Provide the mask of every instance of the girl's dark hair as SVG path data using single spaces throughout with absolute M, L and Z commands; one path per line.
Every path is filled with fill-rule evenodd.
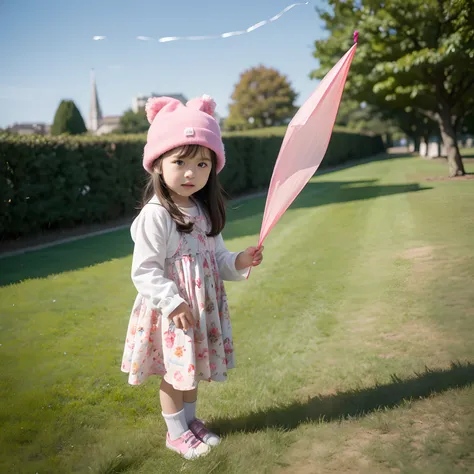
M 211 225 L 211 229 L 207 236 L 216 236 L 224 229 L 226 218 L 226 210 L 224 196 L 224 191 L 221 186 L 216 171 L 217 157 L 214 151 L 210 150 L 211 154 L 212 166 L 208 181 L 204 187 L 192 196 L 195 200 L 199 202 L 204 209 Z M 143 208 L 155 194 L 162 205 L 169 213 L 171 217 L 176 224 L 179 232 L 190 233 L 193 228 L 193 224 L 187 221 L 183 214 L 172 200 L 168 189 L 161 173 L 163 155 L 156 159 L 152 166 L 153 172 L 150 177 L 144 191 L 142 203 Z M 201 145 L 184 145 L 175 149 L 178 153 L 176 158 L 193 158 L 201 153 Z

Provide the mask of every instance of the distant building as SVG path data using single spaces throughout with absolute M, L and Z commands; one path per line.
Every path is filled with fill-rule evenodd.
M 132 99 L 132 109 L 134 113 L 137 113 L 139 110 L 144 108 L 146 103 L 148 99 L 148 96 L 147 96 L 139 95 L 141 96 L 137 96 Z
M 97 135 L 102 135 L 110 133 L 116 130 L 120 126 L 120 122 L 121 116 L 105 116 L 101 121 L 99 128 L 95 131 L 96 136 Z
M 25 135 L 30 135 L 34 134 L 45 135 L 49 134 L 50 126 L 44 123 L 16 123 L 6 129 L 7 132 Z
M 102 135 L 110 133 L 116 130 L 120 124 L 120 116 L 103 116 L 100 105 L 94 72 L 92 70 L 91 77 L 91 96 L 89 113 L 88 130 L 95 135 Z
M 92 70 L 91 75 L 91 95 L 90 104 L 88 125 L 88 129 L 91 133 L 96 134 L 100 127 L 103 119 L 99 101 L 98 96 L 94 72 Z
M 103 117 L 100 105 L 94 73 L 92 71 L 91 76 L 91 95 L 89 115 L 88 128 L 91 133 L 95 135 L 102 135 L 110 133 L 118 129 L 120 124 L 120 116 L 107 116 Z M 175 98 L 185 105 L 188 100 L 183 94 L 177 93 L 160 93 L 162 94 L 153 93 L 149 95 L 138 95 L 132 99 L 132 109 L 134 113 L 137 113 L 145 107 L 147 101 L 150 97 L 165 96 Z M 220 118 L 216 113 L 215 116 L 216 119 L 220 124 L 221 120 Z
M 177 99 L 185 105 L 188 100 L 183 94 L 177 93 L 153 93 L 149 96 L 141 95 L 137 96 L 132 99 L 132 108 L 133 112 L 137 113 L 145 107 L 147 101 L 150 97 L 154 97 L 165 96 Z M 215 111 L 214 117 L 221 127 L 223 126 L 223 120 Z
M 170 94 L 166 93 L 162 93 L 158 94 L 153 92 L 150 96 L 141 95 L 137 96 L 132 99 L 132 109 L 134 113 L 138 113 L 141 108 L 142 110 L 145 106 L 147 101 L 150 97 L 154 97 L 165 96 L 177 99 L 184 104 L 186 104 L 187 100 L 185 96 L 181 94 L 175 93 Z

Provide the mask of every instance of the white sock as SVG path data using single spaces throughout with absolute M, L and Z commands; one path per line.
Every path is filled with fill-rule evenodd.
M 188 425 L 196 418 L 196 401 L 191 403 L 184 402 L 184 409 L 185 413 L 186 421 Z
M 188 424 L 186 421 L 185 410 L 184 409 L 174 414 L 166 414 L 162 413 L 163 416 L 167 425 L 168 430 L 170 437 L 170 439 L 174 441 L 178 438 L 189 429 Z

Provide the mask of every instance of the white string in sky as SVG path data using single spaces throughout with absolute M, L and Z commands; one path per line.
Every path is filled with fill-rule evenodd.
M 249 33 L 265 25 L 277 20 L 287 12 L 297 6 L 307 5 L 311 2 L 306 2 L 302 3 L 295 3 L 288 6 L 286 8 L 276 15 L 267 20 L 260 21 L 244 30 L 228 32 L 217 35 L 201 36 L 176 36 L 156 38 L 145 36 L 137 36 L 136 39 L 142 41 L 157 41 L 161 43 L 164 43 L 181 40 L 187 40 L 194 41 L 211 39 L 226 38 Z M 95 41 L 106 40 L 107 36 L 98 35 L 91 38 Z

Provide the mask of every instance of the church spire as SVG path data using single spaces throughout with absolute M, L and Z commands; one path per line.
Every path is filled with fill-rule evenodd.
M 97 90 L 94 71 L 92 69 L 91 74 L 91 95 L 89 115 L 89 130 L 93 133 L 97 131 L 101 124 L 102 120 L 102 115 L 98 98 Z

